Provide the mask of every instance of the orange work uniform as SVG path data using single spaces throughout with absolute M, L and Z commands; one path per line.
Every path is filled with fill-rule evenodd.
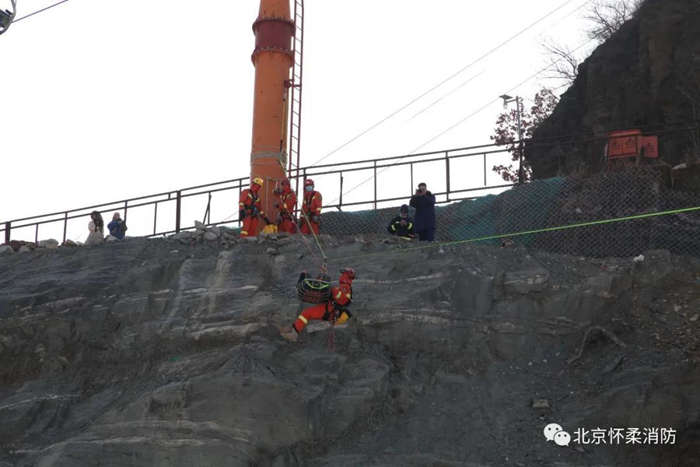
M 258 190 L 246 189 L 241 192 L 239 206 L 239 215 L 243 222 L 241 233 L 241 237 L 257 236 L 260 218 L 265 216 L 261 206 L 261 200 L 258 194 Z
M 298 317 L 293 324 L 293 329 L 299 333 L 303 330 L 310 320 L 319 320 L 332 321 L 336 324 L 343 324 L 352 316 L 347 308 L 350 304 L 352 300 L 352 278 L 345 273 L 341 276 L 339 286 L 331 288 L 331 298 L 328 302 L 305 309 Z
M 312 191 L 310 192 L 305 192 L 302 207 L 302 213 L 308 218 L 309 224 L 304 216 L 300 219 L 301 227 L 301 232 L 304 234 L 310 234 L 309 223 L 311 224 L 314 233 L 318 235 L 320 232 L 320 218 L 322 207 L 322 195 L 316 191 Z
M 298 229 L 294 221 L 293 215 L 297 201 L 297 197 L 293 190 L 286 184 L 281 192 L 274 192 L 279 198 L 279 203 L 280 217 L 278 221 L 278 232 L 296 233 Z

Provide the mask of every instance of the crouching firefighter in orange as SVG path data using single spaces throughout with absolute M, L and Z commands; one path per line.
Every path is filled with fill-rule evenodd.
M 329 301 L 324 303 L 305 309 L 298 317 L 292 326 L 297 333 L 301 333 L 310 320 L 322 320 L 329 321 L 334 325 L 338 325 L 343 324 L 349 320 L 351 316 L 349 309 L 352 299 L 352 283 L 356 276 L 355 270 L 351 268 L 346 268 L 341 271 L 338 287 L 331 287 L 331 295 Z M 304 279 L 303 274 L 300 280 Z
M 259 192 L 263 185 L 263 181 L 260 177 L 256 177 L 252 181 L 249 189 L 246 189 L 241 192 L 239 206 L 239 218 L 243 223 L 240 235 L 243 237 L 252 237 L 257 236 L 260 219 L 262 219 L 268 224 L 270 223 L 261 208 L 261 201 Z
M 302 207 L 302 215 L 300 221 L 301 226 L 300 229 L 302 234 L 311 234 L 310 225 L 316 235 L 318 235 L 320 231 L 320 218 L 322 207 L 322 195 L 313 188 L 315 188 L 313 180 L 307 179 L 304 183 L 304 193 Z
M 274 194 L 280 199 L 276 205 L 279 210 L 279 216 L 277 220 L 278 232 L 297 233 L 297 226 L 295 221 L 294 212 L 297 201 L 297 197 L 295 193 L 291 188 L 288 178 L 281 181 L 281 189 L 275 190 Z

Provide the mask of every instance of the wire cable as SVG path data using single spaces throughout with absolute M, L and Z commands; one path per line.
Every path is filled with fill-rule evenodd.
M 462 83 L 454 89 L 431 103 L 431 104 L 421 110 L 412 116 L 409 120 L 410 121 L 421 115 L 436 105 L 462 88 L 475 79 L 484 74 L 486 70 L 482 70 L 481 72 L 473 76 L 467 80 Z
M 484 105 L 472 113 L 468 115 L 433 137 L 424 143 L 412 150 L 411 153 L 419 151 L 421 149 L 455 128 L 459 126 L 469 119 L 481 112 L 497 101 L 502 99 L 499 97 Z M 548 70 L 553 66 L 563 60 L 562 58 L 541 69 L 512 88 L 508 90 L 505 94 L 513 92 L 526 83 Z M 571 52 L 574 53 L 597 39 L 598 38 L 592 38 L 580 45 Z
M 409 152 L 411 153 L 415 153 L 426 146 L 480 113 L 502 99 L 498 97 L 485 104 L 439 133 Z M 506 93 L 512 92 L 549 69 L 563 59 L 559 59 L 534 73 L 507 91 Z M 342 194 L 346 195 L 354 191 L 367 183 L 373 179 L 375 175 L 372 175 Z M 577 51 L 586 46 L 598 38 L 592 38 L 590 39 L 573 50 L 572 53 Z M 379 171 L 377 174 L 378 175 L 387 170 L 388 170 L 388 167 Z M 341 198 L 339 197 L 330 204 L 334 204 Z
M 543 21 L 547 19 L 574 1 L 575 0 L 566 0 L 565 2 L 538 19 L 488 51 L 473 61 L 464 66 L 424 92 L 389 114 L 358 134 L 337 147 L 315 162 L 311 166 L 315 166 L 359 139 L 384 123 L 432 92 L 439 88 L 473 66 L 499 50 L 525 33 Z M 586 0 L 587 1 L 578 8 L 580 9 L 593 0 Z
M 13 24 L 46 11 L 69 1 L 70 0 L 63 0 L 46 7 L 33 12 L 21 17 L 14 20 Z

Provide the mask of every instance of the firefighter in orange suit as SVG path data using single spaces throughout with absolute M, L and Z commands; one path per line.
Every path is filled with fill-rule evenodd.
M 298 317 L 292 326 L 297 333 L 301 333 L 310 320 L 321 320 L 330 321 L 336 325 L 343 324 L 348 321 L 351 315 L 348 309 L 352 299 L 352 282 L 356 276 L 355 270 L 351 268 L 344 268 L 341 272 L 338 286 L 331 289 L 331 299 L 326 303 L 305 309 Z
M 278 232 L 295 233 L 297 232 L 297 228 L 294 216 L 294 211 L 296 207 L 297 199 L 296 193 L 292 190 L 288 178 L 281 181 L 281 189 L 275 190 L 274 194 L 279 198 L 279 200 L 276 206 L 279 210 L 279 217 L 277 220 Z
M 261 207 L 261 200 L 259 192 L 263 185 L 263 181 L 260 177 L 256 177 L 252 181 L 249 189 L 246 189 L 241 192 L 239 206 L 239 218 L 243 223 L 241 233 L 241 237 L 257 236 L 259 223 L 261 218 L 266 219 Z
M 318 192 L 314 190 L 315 186 L 313 180 L 307 179 L 304 184 L 304 194 L 302 206 L 302 215 L 300 221 L 301 227 L 300 229 L 302 234 L 310 234 L 309 223 L 310 223 L 314 233 L 318 235 L 320 231 L 320 218 L 322 206 L 322 195 Z

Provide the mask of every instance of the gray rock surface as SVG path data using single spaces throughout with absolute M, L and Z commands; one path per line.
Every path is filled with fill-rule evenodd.
M 545 141 L 571 134 L 576 144 L 534 144 L 526 150 L 526 156 L 531 163 L 536 178 L 576 173 L 582 170 L 597 171 L 602 168 L 602 156 L 607 132 L 620 129 L 641 129 L 659 137 L 660 158 L 671 165 L 695 160 L 699 157 L 696 124 L 684 125 L 698 120 L 696 108 L 700 99 L 700 61 L 697 54 L 700 47 L 700 3 L 696 0 L 646 0 L 635 16 L 607 41 L 601 45 L 579 66 L 577 78 L 571 87 L 562 95 L 560 103 L 552 114 L 533 134 L 535 140 Z M 699 171 L 695 169 L 695 183 L 679 184 L 698 191 L 700 187 Z
M 319 268 L 295 237 L 236 243 L 228 251 L 207 243 L 183 245 L 177 240 L 135 239 L 101 248 L 67 248 L 0 257 L 0 465 L 52 467 L 99 466 L 504 466 L 695 466 L 700 460 L 699 321 L 691 321 L 700 307 L 700 262 L 659 252 L 645 252 L 645 263 L 635 264 L 630 258 L 594 260 L 531 252 L 519 247 L 504 249 L 475 246 L 411 251 L 367 235 L 357 242 L 350 238 L 324 238 L 333 276 L 341 266 L 354 266 L 360 274 L 354 285 L 353 320 L 335 329 L 332 349 L 327 323 L 312 323 L 296 344 L 282 339 L 279 328 L 290 324 L 298 312 L 294 286 L 299 271 Z M 541 430 L 551 421 L 568 429 L 640 426 L 672 427 L 678 430 L 675 446 L 594 446 L 559 448 L 545 441 Z M 587 332 L 597 325 L 625 346 L 600 333 Z
M 214 241 L 218 240 L 219 236 L 215 232 L 211 231 L 207 231 L 206 233 L 205 231 L 203 238 L 207 241 Z
M 89 246 L 98 245 L 104 243 L 104 237 L 103 233 L 99 232 L 95 231 L 97 232 L 90 232 L 85 242 L 85 246 Z
M 59 244 L 58 240 L 52 239 L 46 239 L 48 240 L 43 240 L 38 242 L 38 247 L 41 248 L 53 249 L 58 248 Z

